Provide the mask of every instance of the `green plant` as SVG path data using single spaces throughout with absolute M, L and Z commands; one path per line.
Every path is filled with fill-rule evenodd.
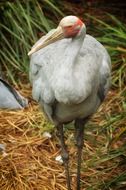
M 1 33 L 0 31 L 1 39 L 0 62 L 7 72 L 7 73 L 9 77 L 14 83 L 16 77 L 15 77 L 17 72 L 28 72 L 29 64 L 28 66 L 29 59 L 27 54 L 31 47 L 37 40 L 41 36 L 47 32 L 52 28 L 55 27 L 55 23 L 52 20 L 53 17 L 56 21 L 57 23 L 57 16 L 59 16 L 63 15 L 61 11 L 53 4 L 53 1 L 49 1 L 45 0 L 42 2 L 37 1 L 39 0 L 31 1 L 23 1 L 17 0 L 14 2 L 6 2 L 1 5 L 0 4 L 1 16 L 2 23 L 1 21 L 0 25 Z M 51 13 L 52 14 L 52 18 L 51 17 Z M 46 11 L 46 16 L 45 14 Z

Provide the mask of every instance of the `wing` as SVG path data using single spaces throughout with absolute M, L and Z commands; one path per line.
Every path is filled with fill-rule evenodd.
M 106 96 L 110 87 L 111 81 L 111 68 L 109 67 L 110 59 L 109 60 L 103 59 L 103 60 L 100 70 L 100 82 L 98 90 L 98 95 L 101 101 L 102 102 Z
M 53 110 L 52 107 L 53 103 L 55 100 L 55 98 L 52 90 L 51 89 L 51 88 L 44 71 L 42 66 L 48 64 L 48 60 L 49 56 L 47 52 L 46 54 L 46 49 L 49 49 L 50 47 L 49 45 L 48 48 L 45 48 L 40 51 L 36 52 L 35 54 L 31 56 L 30 65 L 30 70 L 29 75 L 30 81 L 32 85 L 32 95 L 35 100 L 40 103 L 42 109 L 49 120 L 52 121 Z M 35 47 L 37 44 L 46 39 L 46 37 L 47 37 L 52 34 L 55 29 L 53 29 L 47 34 L 38 40 L 36 43 L 33 47 Z
M 0 108 L 15 109 L 20 109 L 27 106 L 28 102 L 27 103 L 27 99 L 23 98 L 17 91 L 4 80 L 1 77 L 0 79 L 0 92 L 3 92 L 1 93 L 0 94 Z
M 107 94 L 108 91 L 110 87 L 111 79 L 111 61 L 110 57 L 108 53 L 102 44 L 97 41 L 96 39 L 89 35 L 86 35 L 85 44 L 85 46 L 89 46 L 93 49 L 94 49 L 96 55 L 101 55 L 102 57 L 100 65 L 99 76 L 99 80 L 98 93 L 98 97 L 99 97 L 101 102 L 102 102 Z
M 51 82 L 50 81 L 52 77 L 52 73 L 54 69 L 54 65 L 55 61 L 54 62 L 54 57 L 57 57 L 57 50 L 60 50 L 60 45 L 57 45 L 61 42 L 59 41 L 54 44 L 51 44 L 43 49 L 40 50 L 32 55 L 30 61 L 30 70 L 29 75 L 30 81 L 32 85 L 32 95 L 35 100 L 40 103 L 41 106 L 44 112 L 51 121 L 52 121 L 53 110 L 55 109 L 56 101 L 55 95 L 51 85 L 50 86 Z M 36 43 L 33 47 L 37 45 L 39 42 L 45 40 L 47 36 L 51 35 L 55 30 L 56 29 L 52 30 L 45 36 L 44 36 L 39 40 Z M 65 49 L 67 45 L 67 40 L 64 40 L 62 44 L 62 48 Z M 62 52 L 58 53 L 61 54 L 61 53 Z

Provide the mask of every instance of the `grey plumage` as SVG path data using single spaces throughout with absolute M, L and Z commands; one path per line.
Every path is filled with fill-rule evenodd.
M 62 151 L 62 157 L 64 164 L 66 173 L 67 183 L 68 190 L 71 190 L 69 167 L 68 161 L 69 159 L 69 155 L 65 145 L 63 129 L 63 125 L 69 122 L 74 121 L 75 131 L 75 138 L 78 151 L 77 178 L 77 190 L 80 190 L 80 179 L 81 157 L 83 145 L 84 133 L 84 127 L 90 116 L 95 113 L 98 108 L 104 99 L 109 89 L 110 83 L 111 63 L 109 55 L 106 50 L 96 39 L 89 35 L 86 35 L 86 28 L 84 23 L 78 18 L 74 16 L 67 16 L 60 21 L 59 26 L 55 29 L 50 31 L 47 35 L 43 37 L 36 43 L 28 54 L 31 55 L 30 68 L 30 80 L 32 84 L 32 94 L 34 99 L 38 101 L 47 117 L 51 122 L 55 124 L 59 133 Z
M 20 95 L 19 92 L 18 92 L 4 80 L 1 77 L 0 80 L 0 108 L 3 109 L 21 109 L 27 106 L 28 104 L 28 103 L 27 99 Z
M 94 113 L 97 109 L 106 95 L 108 91 L 110 85 L 110 81 L 111 63 L 110 58 L 106 50 L 96 39 L 89 35 L 86 35 L 83 41 L 80 39 L 81 46 L 77 55 L 76 60 L 72 62 L 73 55 L 77 52 L 72 47 L 73 39 L 63 39 L 44 48 L 35 53 L 31 56 L 30 71 L 30 78 L 32 85 L 32 90 L 33 98 L 41 104 L 49 119 L 53 120 L 52 116 L 55 116 L 57 122 L 67 122 L 79 117 L 79 118 L 83 118 Z M 55 113 L 53 110 L 53 102 L 55 105 Z M 38 43 L 46 37 L 42 37 L 37 43 Z M 68 47 L 71 48 L 71 51 L 67 50 Z M 46 35 L 50 35 L 53 31 Z M 78 39 L 77 43 L 80 41 Z

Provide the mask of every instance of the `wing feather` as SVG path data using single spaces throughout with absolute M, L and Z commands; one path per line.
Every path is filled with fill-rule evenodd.
M 33 86 L 32 90 L 33 98 L 39 102 L 40 102 L 47 116 L 51 120 L 54 113 L 54 107 L 56 100 L 60 104 L 72 105 L 79 104 L 87 99 L 93 93 L 98 95 L 101 101 L 103 100 L 107 93 L 110 85 L 110 77 L 111 65 L 110 58 L 107 52 L 103 46 L 94 38 L 88 35 L 86 35 L 83 45 L 78 55 L 75 65 L 70 68 L 70 66 L 65 67 L 62 60 L 63 56 L 67 58 L 67 54 L 66 49 L 71 43 L 71 39 L 65 39 L 61 40 L 42 49 L 35 53 L 31 56 L 30 69 L 30 80 Z M 46 38 L 45 36 L 39 40 L 35 45 Z M 46 35 L 52 34 L 51 33 Z

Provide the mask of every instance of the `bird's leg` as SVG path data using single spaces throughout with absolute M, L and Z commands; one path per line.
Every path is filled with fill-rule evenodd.
M 70 180 L 69 167 L 69 156 L 66 145 L 65 144 L 64 138 L 63 125 L 61 124 L 57 126 L 58 134 L 59 132 L 59 137 L 61 145 L 61 153 L 65 169 L 66 174 L 67 184 L 68 190 L 71 190 Z
M 81 162 L 81 158 L 82 152 L 84 141 L 84 128 L 85 124 L 87 121 L 87 119 L 84 120 L 78 119 L 75 121 L 75 138 L 78 151 L 77 154 L 78 154 L 77 167 L 77 190 L 80 190 L 80 176 Z

